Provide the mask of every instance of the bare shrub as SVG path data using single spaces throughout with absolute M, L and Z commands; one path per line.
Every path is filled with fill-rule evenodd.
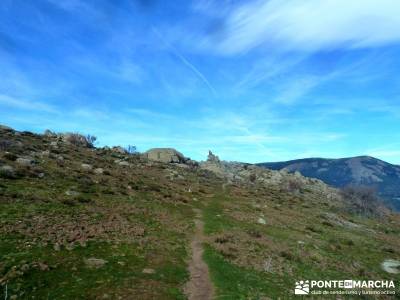
M 97 137 L 93 135 L 88 134 L 86 137 L 86 140 L 88 144 L 89 144 L 92 148 L 97 140 Z
M 341 195 L 345 202 L 347 210 L 352 213 L 361 215 L 366 216 L 380 216 L 383 212 L 383 205 L 381 200 L 378 196 L 375 189 L 371 187 L 363 186 L 355 186 L 347 186 L 341 189 Z
M 295 178 L 289 178 L 283 183 L 283 187 L 284 191 L 291 193 L 299 193 L 302 189 L 302 183 L 298 180 Z
M 251 173 L 253 174 L 250 174 L 249 178 L 250 182 L 254 183 L 256 181 L 257 177 L 255 173 Z
M 133 145 L 129 145 L 124 149 L 126 150 L 128 154 L 136 154 L 138 153 L 137 148 L 137 147 Z

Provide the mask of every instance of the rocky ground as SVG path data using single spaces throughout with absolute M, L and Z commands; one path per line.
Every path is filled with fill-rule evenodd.
M 223 162 L 211 152 L 207 161 L 198 163 L 186 158 L 179 152 L 168 149 L 168 153 L 150 152 L 143 154 L 129 153 L 120 147 L 95 149 L 85 137 L 71 134 L 55 134 L 49 131 L 42 135 L 18 131 L 2 126 L 0 130 L 0 297 L 11 299 L 185 299 L 190 296 L 185 287 L 190 286 L 193 239 L 198 229 L 194 221 L 203 223 L 201 238 L 202 258 L 206 264 L 212 285 L 212 295 L 219 299 L 261 299 L 292 298 L 296 279 L 399 279 L 395 266 L 390 273 L 381 266 L 386 261 L 395 262 L 400 259 L 400 220 L 398 215 L 387 212 L 379 217 L 365 217 L 353 215 L 346 211 L 345 201 L 337 191 L 316 180 L 285 172 L 267 170 L 247 164 Z

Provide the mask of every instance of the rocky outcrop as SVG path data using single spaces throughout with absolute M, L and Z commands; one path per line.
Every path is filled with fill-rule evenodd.
M 91 140 L 92 135 L 91 137 L 90 135 L 86 136 L 78 133 L 69 132 L 63 133 L 56 133 L 46 129 L 43 134 L 43 137 L 47 138 L 51 140 L 50 145 L 53 147 L 58 147 L 60 142 L 65 144 L 78 146 L 79 147 L 93 148 L 93 140 L 94 142 L 96 137 L 92 137 L 95 139 Z
M 122 147 L 120 146 L 115 146 L 111 148 L 111 151 L 119 154 L 124 154 L 122 155 L 128 154 L 128 151 Z
M 220 161 L 219 157 L 215 155 L 210 151 L 212 150 L 209 150 L 209 152 L 207 160 L 208 162 L 219 163 Z
M 304 188 L 329 195 L 333 197 L 337 197 L 335 190 L 331 188 L 318 179 L 308 178 L 303 176 L 298 172 L 292 174 L 285 170 L 275 171 L 267 169 L 254 165 L 245 163 L 221 161 L 216 155 L 209 151 L 208 158 L 207 160 L 200 163 L 200 168 L 210 171 L 217 175 L 217 176 L 226 180 L 230 183 L 235 182 L 245 184 L 272 185 L 279 186 L 280 188 L 289 192 L 299 192 Z
M 48 129 L 46 129 L 43 134 L 45 137 L 52 138 L 56 138 L 57 136 L 57 134 Z
M 154 148 L 149 150 L 143 154 L 144 156 L 145 157 L 151 161 L 155 161 L 165 163 L 185 163 L 191 160 L 187 158 L 183 155 L 183 154 L 172 148 Z
M 88 148 L 93 146 L 87 139 L 85 136 L 77 133 L 61 133 L 63 134 L 59 134 L 59 137 L 64 143 L 69 144 L 76 145 L 74 146 L 88 147 Z

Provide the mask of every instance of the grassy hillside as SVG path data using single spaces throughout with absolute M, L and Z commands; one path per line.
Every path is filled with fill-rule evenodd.
M 384 272 L 379 265 L 386 259 L 400 259 L 400 218 L 395 214 L 380 219 L 364 218 L 345 213 L 339 200 L 305 185 L 295 189 L 284 188 L 280 185 L 255 182 L 228 181 L 201 167 L 151 162 L 139 155 L 124 153 L 118 149 L 99 149 L 68 143 L 57 137 L 0 129 L 0 298 L 4 299 L 6 291 L 8 299 L 185 299 L 184 286 L 189 278 L 187 267 L 191 253 L 189 245 L 194 229 L 194 209 L 201 210 L 206 239 L 204 257 L 219 299 L 261 299 L 292 298 L 296 279 L 399 279 L 399 275 Z

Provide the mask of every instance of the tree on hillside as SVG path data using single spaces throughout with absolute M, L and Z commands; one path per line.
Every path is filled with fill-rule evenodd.
M 341 189 L 341 194 L 349 211 L 352 213 L 359 214 L 365 216 L 376 216 L 382 214 L 382 201 L 377 194 L 375 188 L 366 186 L 359 186 L 351 185 L 345 187 Z
M 137 151 L 137 147 L 133 145 L 129 145 L 124 149 L 130 154 L 134 154 L 138 153 Z

